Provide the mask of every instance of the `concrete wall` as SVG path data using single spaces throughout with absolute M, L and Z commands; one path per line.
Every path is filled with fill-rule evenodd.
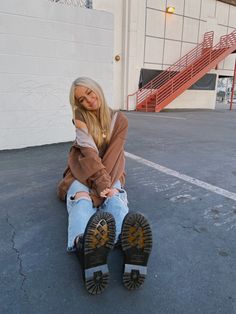
M 1 38 L 0 55 L 0 149 L 10 149 L 73 140 L 74 132 L 71 121 L 71 111 L 68 99 L 69 89 L 72 82 L 77 76 L 88 76 L 93 78 L 101 84 L 109 103 L 113 103 L 112 95 L 113 91 L 113 17 L 110 13 L 53 3 L 47 0 L 0 0 L 0 34 Z

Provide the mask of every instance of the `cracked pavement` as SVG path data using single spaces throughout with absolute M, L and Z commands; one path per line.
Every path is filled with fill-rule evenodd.
M 67 153 L 70 147 L 70 142 L 52 145 L 0 152 L 0 244 L 0 263 L 1 269 L 0 292 L 0 314 L 69 313 L 119 313 L 197 314 L 236 314 L 236 270 L 235 266 L 236 254 L 236 202 L 198 187 L 127 158 L 127 189 L 130 209 L 142 211 L 151 222 L 153 233 L 153 249 L 148 268 L 148 276 L 144 285 L 139 291 L 129 292 L 121 284 L 122 262 L 122 253 L 117 249 L 108 256 L 111 276 L 109 287 L 101 296 L 91 296 L 84 290 L 78 259 L 72 254 L 66 253 L 67 215 L 64 203 L 58 200 L 56 194 L 56 185 L 61 176 L 66 164 Z M 236 193 L 235 150 L 236 112 L 222 111 L 166 112 L 156 115 L 151 114 L 127 113 L 130 125 L 126 151 L 164 166 Z M 185 119 L 174 119 L 180 117 Z
M 26 279 L 26 275 L 23 273 L 22 268 L 22 261 L 21 256 L 19 251 L 16 247 L 15 245 L 15 241 L 16 231 L 14 226 L 10 223 L 9 219 L 9 215 L 7 213 L 7 219 L 6 219 L 8 224 L 12 229 L 13 230 L 12 233 L 11 241 L 12 243 L 12 249 L 16 252 L 18 265 L 19 265 L 19 273 L 21 277 L 22 275 L 22 281 L 20 289 L 25 293 L 27 293 L 26 292 L 23 287 Z

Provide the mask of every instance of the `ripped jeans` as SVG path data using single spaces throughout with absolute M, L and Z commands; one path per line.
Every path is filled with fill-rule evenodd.
M 119 235 L 121 233 L 121 229 L 123 220 L 129 210 L 127 204 L 127 193 L 121 186 L 120 180 L 116 182 L 113 187 L 119 190 L 119 193 L 107 198 L 102 205 L 98 208 L 94 208 L 93 205 L 92 200 L 83 196 L 79 199 L 75 200 L 73 199 L 74 195 L 78 192 L 89 192 L 89 188 L 78 181 L 76 179 L 71 185 L 68 191 L 67 196 L 68 225 L 68 238 L 67 251 L 71 252 L 75 251 L 74 242 L 75 238 L 79 235 L 84 233 L 85 229 L 90 218 L 93 214 L 100 210 L 111 213 L 115 219 L 116 225 L 116 243 Z

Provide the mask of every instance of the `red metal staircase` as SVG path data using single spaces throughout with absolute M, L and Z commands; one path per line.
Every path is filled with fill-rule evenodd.
M 205 33 L 203 42 L 198 45 L 174 64 L 164 71 L 151 81 L 133 94 L 128 95 L 127 100 L 128 107 L 129 105 L 130 97 L 135 97 L 136 111 L 153 112 L 159 112 L 172 101 L 203 76 L 231 53 L 236 50 L 236 30 L 227 35 L 221 36 L 219 43 L 213 46 L 213 40 L 214 32 L 209 32 Z

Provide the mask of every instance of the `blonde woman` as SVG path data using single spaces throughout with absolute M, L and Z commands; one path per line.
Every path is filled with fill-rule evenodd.
M 129 290 L 139 288 L 145 280 L 148 258 L 151 250 L 152 242 L 150 225 L 145 217 L 139 213 L 130 213 L 127 204 L 127 194 L 124 189 L 125 179 L 125 165 L 124 148 L 128 127 L 128 121 L 123 113 L 114 111 L 108 107 L 102 90 L 98 83 L 89 78 L 81 77 L 73 81 L 70 92 L 70 100 L 76 133 L 76 139 L 70 150 L 68 158 L 68 165 L 58 186 L 58 194 L 61 200 L 66 200 L 68 213 L 68 242 L 67 251 L 76 252 L 81 262 L 86 289 L 92 294 L 99 294 L 105 289 L 108 283 L 109 273 L 107 262 L 107 257 L 114 244 L 118 244 L 120 240 L 124 255 L 124 265 L 123 284 Z

